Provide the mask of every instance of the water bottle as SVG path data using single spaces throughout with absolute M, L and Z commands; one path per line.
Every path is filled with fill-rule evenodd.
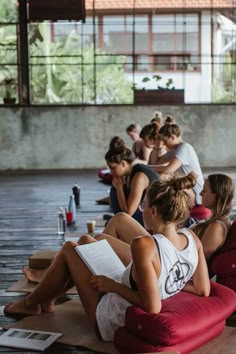
M 59 208 L 58 217 L 58 235 L 62 235 L 64 236 L 66 229 L 66 225 L 65 216 L 63 208 Z
M 73 221 L 71 222 L 75 223 L 76 221 L 76 207 L 75 202 L 74 195 L 71 195 L 69 199 L 68 210 L 68 211 L 72 212 L 73 216 Z
M 80 206 L 80 188 L 77 182 L 76 182 L 73 187 L 72 190 L 74 196 L 76 208 L 79 208 Z

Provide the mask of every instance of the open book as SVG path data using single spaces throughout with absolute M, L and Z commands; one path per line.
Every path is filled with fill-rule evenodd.
M 100 275 L 104 275 L 113 279 L 117 281 L 120 281 L 123 273 L 125 269 L 125 267 L 110 245 L 106 239 L 99 241 L 83 245 L 76 246 L 75 249 L 83 261 L 91 271 L 93 274 Z
M 42 351 L 46 349 L 62 335 L 62 333 L 49 332 L 23 329 L 12 328 L 0 335 L 0 345 L 3 346 L 18 348 L 31 349 Z

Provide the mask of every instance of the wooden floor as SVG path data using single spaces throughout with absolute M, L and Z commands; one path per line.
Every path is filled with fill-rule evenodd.
M 107 212 L 111 212 L 109 206 L 96 205 L 95 200 L 103 197 L 108 194 L 109 186 L 103 184 L 98 181 L 97 175 L 97 171 L 81 171 L 75 170 L 72 172 L 61 172 L 26 174 L 21 173 L 15 174 L 1 174 L 0 177 L 0 326 L 10 323 L 15 320 L 7 318 L 3 315 L 3 308 L 5 304 L 22 297 L 21 293 L 14 293 L 4 291 L 8 288 L 22 276 L 21 267 L 28 264 L 28 257 L 38 250 L 45 249 L 50 249 L 59 250 L 63 243 L 63 239 L 57 235 L 57 211 L 60 206 L 67 207 L 73 184 L 77 179 L 81 189 L 81 207 L 77 212 L 77 219 L 76 226 L 68 231 L 73 232 L 85 233 L 86 229 L 86 220 L 91 219 L 95 219 L 98 214 L 102 214 Z M 55 344 L 47 352 L 68 353 L 95 353 L 81 348 L 74 348 Z M 20 350 L 0 347 L 0 353 L 28 353 L 30 352 Z M 233 171 L 229 171 L 232 177 L 236 180 L 236 175 Z
M 9 323 L 14 320 L 7 318 L 3 315 L 3 309 L 4 305 L 21 297 L 21 293 L 14 293 L 4 291 L 22 276 L 21 270 L 22 266 L 28 264 L 28 257 L 40 249 L 60 249 L 63 243 L 63 239 L 57 235 L 57 209 L 62 206 L 67 207 L 72 186 L 77 180 L 81 188 L 81 207 L 77 212 L 77 219 L 76 226 L 68 231 L 82 233 L 86 231 L 86 220 L 91 219 L 95 219 L 98 214 L 111 211 L 109 206 L 102 206 L 96 205 L 95 200 L 106 196 L 109 188 L 109 186 L 102 184 L 98 180 L 96 171 L 76 171 L 65 173 L 37 174 L 0 175 L 0 326 Z M 54 345 L 49 350 L 59 353 L 94 353 L 90 351 L 80 350 L 66 346 L 58 345 Z M 0 352 L 5 353 L 23 353 L 23 351 L 0 347 Z

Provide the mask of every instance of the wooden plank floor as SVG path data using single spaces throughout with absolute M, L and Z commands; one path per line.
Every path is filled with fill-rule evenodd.
M 4 291 L 22 276 L 21 270 L 22 266 L 28 264 L 28 257 L 40 249 L 60 249 L 63 243 L 63 239 L 57 235 L 57 213 L 58 207 L 62 206 L 67 207 L 72 186 L 77 180 L 81 188 L 81 207 L 77 212 L 77 221 L 75 226 L 70 229 L 71 232 L 77 232 L 82 233 L 86 231 L 86 220 L 91 219 L 95 219 L 98 214 L 111 211 L 109 206 L 104 206 L 96 205 L 95 200 L 106 196 L 109 188 L 110 187 L 99 182 L 97 176 L 97 171 L 72 171 L 74 172 L 53 173 L 6 175 L 0 175 L 0 326 L 10 323 L 15 320 L 7 318 L 3 315 L 3 308 L 5 304 L 22 297 L 22 294 Z M 56 344 L 51 347 L 49 352 L 53 351 L 59 353 L 94 353 L 91 351 Z M 25 351 L 20 350 L 0 347 L 0 352 L 5 353 L 22 353 Z
M 75 170 L 68 172 L 35 173 L 27 174 L 22 173 L 14 174 L 0 174 L 0 326 L 10 323 L 15 320 L 7 318 L 3 315 L 3 308 L 5 304 L 22 297 L 23 295 L 19 293 L 6 292 L 5 290 L 8 288 L 22 276 L 21 267 L 28 263 L 28 257 L 38 250 L 45 249 L 52 249 L 59 250 L 63 243 L 63 239 L 57 235 L 57 213 L 58 207 L 62 206 L 67 207 L 73 184 L 77 179 L 81 189 L 81 207 L 77 212 L 77 221 L 75 226 L 69 231 L 83 233 L 86 231 L 86 220 L 91 219 L 95 219 L 98 214 L 102 214 L 107 212 L 111 212 L 109 206 L 96 205 L 95 200 L 103 197 L 108 194 L 109 186 L 103 184 L 98 181 L 97 175 L 97 171 L 83 171 Z M 46 352 L 69 353 L 95 353 L 82 349 L 55 344 Z M 0 347 L 0 353 L 30 353 L 27 351 Z M 236 180 L 235 170 L 229 170 L 228 173 Z

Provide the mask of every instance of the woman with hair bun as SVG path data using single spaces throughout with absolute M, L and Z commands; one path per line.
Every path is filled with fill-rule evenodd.
M 155 166 L 159 161 L 160 157 L 164 155 L 167 156 L 167 148 L 159 137 L 159 134 L 160 126 L 155 123 L 151 123 L 153 124 L 148 124 L 143 127 L 140 133 L 140 137 L 142 138 L 144 143 L 146 147 L 151 148 L 152 148 L 152 151 L 149 157 L 148 164 L 148 165 L 152 166 L 154 165 Z M 170 159 L 172 155 L 171 153 L 170 157 Z
M 154 235 L 141 237 L 138 233 L 130 246 L 120 240 L 102 234 L 99 239 L 106 238 L 126 268 L 119 282 L 102 275 L 93 275 L 74 249 L 79 244 L 71 242 L 66 242 L 62 249 L 48 269 L 40 283 L 31 294 L 27 295 L 25 299 L 6 305 L 3 312 L 8 316 L 25 315 L 39 315 L 43 312 L 53 312 L 56 297 L 75 285 L 78 291 L 86 313 L 98 336 L 105 341 L 112 341 L 116 330 L 125 324 L 125 316 L 127 308 L 132 305 L 138 306 L 148 313 L 160 313 L 162 304 L 161 300 L 171 297 L 183 290 L 202 296 L 209 296 L 210 286 L 206 263 L 201 243 L 193 233 L 186 229 L 177 230 L 177 226 L 190 212 L 190 200 L 186 188 L 192 187 L 195 180 L 193 176 L 154 181 L 148 190 L 145 198 L 143 214 L 145 224 L 152 228 Z M 79 245 L 97 242 L 93 237 L 86 235 L 80 238 Z
M 136 160 L 138 163 L 147 164 L 149 159 L 150 154 L 152 150 L 151 148 L 146 147 L 144 143 L 142 137 L 141 139 L 140 134 L 141 128 L 139 124 L 130 124 L 126 129 L 126 131 L 129 136 L 132 140 L 133 141 L 132 150 L 137 160 Z
M 159 133 L 160 138 L 166 146 L 172 153 L 171 159 L 169 154 L 166 154 L 160 157 L 157 164 L 154 166 L 155 170 L 159 173 L 169 173 L 180 172 L 184 174 L 189 174 L 192 170 L 197 176 L 197 181 L 192 193 L 193 206 L 202 204 L 200 193 L 202 191 L 204 182 L 203 176 L 198 157 L 192 145 L 183 141 L 182 137 L 182 133 L 180 127 L 176 124 L 165 124 L 160 128 Z
M 144 198 L 146 190 L 152 181 L 158 179 L 157 173 L 149 167 L 143 164 L 135 163 L 135 157 L 132 151 L 128 148 L 126 146 L 123 140 L 116 136 L 110 142 L 109 150 L 105 155 L 106 161 L 114 177 L 110 194 L 111 205 L 115 214 L 122 211 L 130 215 L 140 223 L 143 224 L 142 217 L 142 213 L 138 207 Z

